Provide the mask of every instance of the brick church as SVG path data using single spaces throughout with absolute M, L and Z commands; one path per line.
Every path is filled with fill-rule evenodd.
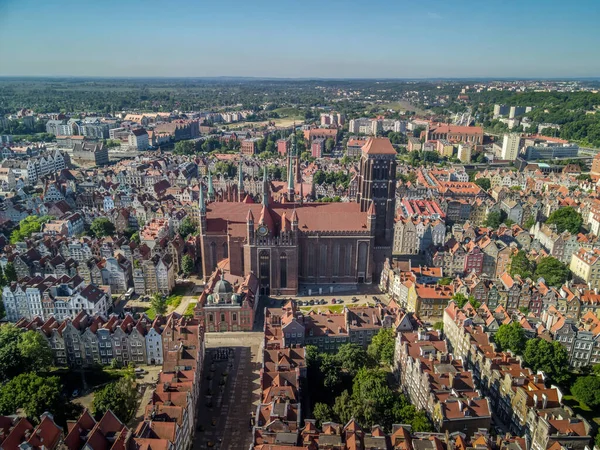
M 287 187 L 275 202 L 272 194 L 274 186 L 267 178 L 266 169 L 263 179 L 262 197 L 260 203 L 245 194 L 241 175 L 234 193 L 227 201 L 216 201 L 210 177 L 207 192 L 200 191 L 199 216 L 203 276 L 208 278 L 217 267 L 226 267 L 232 275 L 241 277 L 252 272 L 259 279 L 260 295 L 296 295 L 301 287 L 312 288 L 371 283 L 378 280 L 385 259 L 392 254 L 395 195 L 396 152 L 387 138 L 370 138 L 362 148 L 357 203 L 320 203 L 304 202 L 300 165 L 294 142 L 288 156 L 288 174 Z

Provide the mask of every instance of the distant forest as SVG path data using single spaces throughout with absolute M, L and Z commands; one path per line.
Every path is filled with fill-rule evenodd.
M 222 108 L 261 111 L 266 104 L 268 112 L 280 108 L 294 108 L 307 119 L 314 118 L 313 108 L 333 109 L 350 117 L 365 115 L 373 116 L 394 105 L 407 100 L 430 111 L 436 119 L 443 120 L 452 114 L 469 110 L 477 122 L 499 133 L 507 131 L 506 125 L 493 120 L 492 113 L 494 103 L 502 103 L 512 106 L 531 106 L 535 109 L 526 115 L 536 128 L 539 123 L 551 123 L 560 125 L 560 130 L 546 129 L 545 133 L 586 145 L 600 147 L 600 94 L 589 92 L 529 92 L 519 93 L 495 90 L 468 93 L 469 100 L 458 100 L 458 95 L 469 80 L 426 81 L 421 80 L 314 80 L 217 78 L 213 79 L 164 79 L 0 78 L 0 114 L 10 114 L 22 108 L 32 108 L 36 113 L 61 112 L 73 113 L 90 112 L 105 114 L 126 110 L 155 111 L 213 111 Z M 444 97 L 445 103 L 429 106 L 430 100 Z M 588 85 L 599 84 L 589 80 Z

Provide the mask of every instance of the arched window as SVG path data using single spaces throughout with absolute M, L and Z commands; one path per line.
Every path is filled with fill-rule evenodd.
M 358 246 L 358 268 L 359 276 L 366 276 L 367 267 L 368 249 L 368 245 L 364 242 L 360 242 Z
M 223 259 L 225 259 L 229 257 L 228 252 L 228 243 L 226 242 L 224 242 L 222 246 L 223 254 Z
M 280 287 L 283 288 L 287 288 L 287 257 L 286 253 L 282 253 L 280 256 L 279 260 L 280 272 Z
M 210 243 L 211 263 L 211 272 L 217 265 L 218 260 L 217 257 L 217 246 L 215 242 L 214 241 Z
M 259 272 L 260 278 L 259 276 L 261 287 L 266 289 L 270 284 L 270 256 L 268 250 L 262 250 L 259 254 Z

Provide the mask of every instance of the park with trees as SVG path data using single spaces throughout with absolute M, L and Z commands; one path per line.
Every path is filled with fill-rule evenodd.
M 375 424 L 379 424 L 389 431 L 394 423 L 411 424 L 413 431 L 432 431 L 432 426 L 424 412 L 416 409 L 402 393 L 398 392 L 396 383 L 390 371 L 390 365 L 393 360 L 395 338 L 393 329 L 382 328 L 366 350 L 361 346 L 351 343 L 341 345 L 336 353 L 320 353 L 315 346 L 306 346 L 309 394 L 312 410 L 312 415 L 317 421 L 318 426 L 327 421 L 346 423 L 353 417 L 362 427 L 369 427 Z

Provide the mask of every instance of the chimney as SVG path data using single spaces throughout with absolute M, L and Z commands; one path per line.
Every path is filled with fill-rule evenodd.
M 448 375 L 449 389 L 452 389 L 454 386 L 455 375 L 453 372 L 449 372 Z
M 542 409 L 546 409 L 547 405 L 548 399 L 547 395 L 544 392 L 542 395 Z

